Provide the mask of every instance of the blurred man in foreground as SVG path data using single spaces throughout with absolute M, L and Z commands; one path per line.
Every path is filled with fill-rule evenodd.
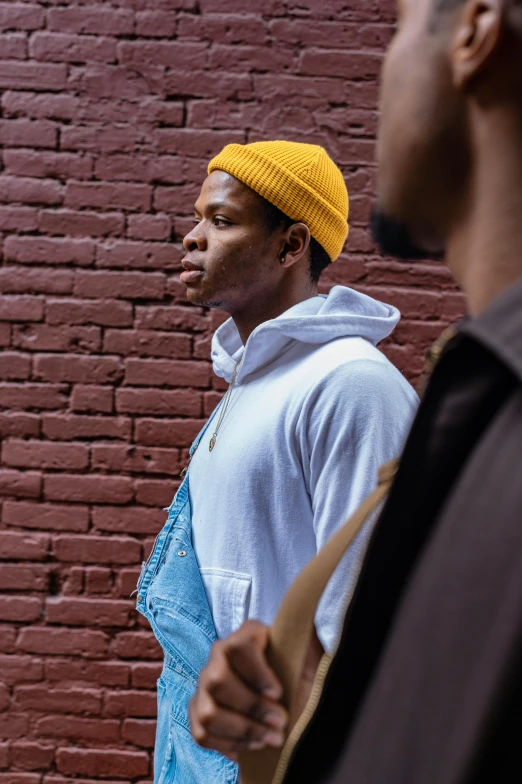
M 343 634 L 317 710 L 297 745 L 286 770 L 285 783 L 326 782 L 333 784 L 466 784 L 522 780 L 520 733 L 522 710 L 522 101 L 522 3 L 518 0 L 403 0 L 399 5 L 399 27 L 388 54 L 383 73 L 379 163 L 379 198 L 374 220 L 374 233 L 385 252 L 407 258 L 442 255 L 467 296 L 470 317 L 449 339 L 436 366 L 406 446 L 398 474 L 376 528 L 344 625 Z M 245 738 L 263 740 L 263 722 L 250 719 L 269 688 L 276 710 L 278 686 L 262 655 L 267 641 L 267 628 L 250 623 L 214 652 L 192 709 L 192 722 L 205 740 L 227 734 L 228 748 L 241 749 Z M 239 678 L 249 693 L 238 702 L 232 686 Z M 211 734 L 208 728 L 209 701 L 213 706 Z

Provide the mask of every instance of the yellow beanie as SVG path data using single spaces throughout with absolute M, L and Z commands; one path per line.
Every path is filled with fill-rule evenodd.
M 348 193 L 342 174 L 323 148 L 317 145 L 284 141 L 263 141 L 245 145 L 229 144 L 208 165 L 208 174 L 217 169 L 225 171 L 235 177 L 274 205 L 294 221 L 306 223 L 312 235 L 334 261 L 341 252 L 348 233 L 348 216 L 349 206 Z

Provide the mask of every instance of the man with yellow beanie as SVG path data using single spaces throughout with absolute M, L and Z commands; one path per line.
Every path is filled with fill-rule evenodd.
M 158 686 L 158 724 L 155 754 L 155 784 L 218 784 L 237 781 L 235 763 L 195 744 L 189 733 L 187 706 L 214 641 L 235 631 L 249 617 L 270 625 L 285 592 L 299 572 L 374 487 L 379 466 L 399 454 L 417 402 L 415 392 L 375 346 L 393 330 L 400 316 L 397 310 L 345 287 L 335 286 L 327 296 L 318 295 L 317 284 L 321 271 L 339 256 L 348 233 L 348 195 L 341 172 L 320 146 L 280 141 L 228 146 L 211 161 L 195 209 L 194 227 L 185 238 L 182 280 L 191 303 L 223 309 L 231 317 L 215 333 L 212 346 L 213 371 L 229 383 L 228 391 L 192 447 L 190 464 L 138 585 L 137 607 L 148 619 L 165 653 L 165 664 Z M 370 531 L 362 530 L 328 589 L 316 619 L 317 647 L 331 649 L 335 644 L 343 603 L 355 581 Z M 273 717 L 273 745 L 280 743 L 278 715 Z

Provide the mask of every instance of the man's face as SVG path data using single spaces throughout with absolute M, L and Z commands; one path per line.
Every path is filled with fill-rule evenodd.
M 228 173 L 217 170 L 210 174 L 204 182 L 195 206 L 195 226 L 184 239 L 183 244 L 187 253 L 182 263 L 185 270 L 179 278 L 187 287 L 187 297 L 192 303 L 220 308 L 231 313 L 242 308 L 277 287 L 281 274 L 277 246 L 279 232 L 269 236 L 262 201 L 256 193 Z
M 454 214 L 466 175 L 468 163 L 465 116 L 461 93 L 454 87 L 450 62 L 456 11 L 441 12 L 436 9 L 436 0 L 403 0 L 399 4 L 399 20 L 398 29 L 387 54 L 382 74 L 381 99 L 381 114 L 378 149 L 378 203 L 373 225 L 375 237 L 385 252 L 405 257 L 439 256 L 444 250 L 446 230 Z

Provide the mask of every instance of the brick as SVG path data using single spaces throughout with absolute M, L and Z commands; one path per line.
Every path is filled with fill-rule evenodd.
M 109 414 L 113 412 L 114 406 L 112 387 L 105 387 L 101 386 L 76 384 L 73 389 L 70 401 L 71 409 L 77 412 L 96 412 Z
M 106 471 L 122 473 L 152 473 L 178 476 L 181 470 L 178 451 L 170 449 L 148 448 L 133 446 L 122 446 L 114 444 L 101 444 L 92 446 L 91 457 L 91 465 L 93 470 Z
M 41 616 L 43 607 L 41 599 L 34 597 L 28 597 L 10 596 L 4 595 L 0 607 L 0 620 L 10 622 L 28 622 L 38 620 Z
M 223 131 L 178 129 L 160 128 L 155 133 L 155 139 L 159 149 L 163 152 L 174 152 L 179 155 L 183 155 L 206 158 L 215 155 L 228 143 L 245 143 L 244 131 Z M 154 201 L 158 209 L 162 209 L 159 202 Z
M 142 306 L 138 305 L 136 308 L 136 315 L 134 325 L 137 329 L 177 330 L 187 332 L 198 332 L 208 330 L 209 324 L 201 308 L 193 307 L 189 307 L 153 305 Z
M 190 446 L 204 424 L 204 420 L 197 420 L 189 419 L 185 420 L 161 419 L 149 419 L 145 418 L 136 420 L 136 442 L 147 446 L 184 447 Z
M 67 405 L 67 388 L 63 385 L 40 384 L 26 383 L 22 385 L 15 383 L 0 383 L 0 406 L 5 408 L 43 410 L 64 409 Z
M 30 351 L 50 351 L 86 353 L 99 351 L 101 347 L 101 331 L 98 327 L 66 326 L 57 327 L 44 324 L 26 324 L 22 326 L 13 326 L 12 346 Z
M 145 534 L 154 535 L 160 531 L 166 521 L 166 513 L 161 509 L 148 509 L 135 506 L 127 507 L 105 506 L 97 506 L 92 508 L 92 521 L 94 529 L 107 532 L 137 534 Z
M 40 433 L 40 417 L 35 414 L 11 412 L 0 413 L 0 438 L 15 437 L 24 438 L 33 437 L 38 437 Z
M 11 626 L 4 625 L 0 625 L 0 651 L 4 653 L 13 653 L 15 649 L 16 630 Z
M 116 661 L 96 661 L 81 659 L 45 659 L 45 676 L 49 681 L 62 683 L 67 682 L 91 682 L 99 686 L 123 687 L 128 686 L 130 669 L 129 665 Z
M 67 76 L 67 66 L 63 64 L 47 64 L 28 62 L 21 62 L 1 60 L 0 65 L 0 89 L 24 89 L 57 91 L 65 88 Z
M 34 360 L 33 375 L 35 379 L 54 383 L 60 379 L 64 382 L 81 383 L 91 382 L 97 384 L 116 383 L 123 377 L 123 367 L 119 357 L 101 356 L 81 356 L 65 354 L 48 354 L 44 355 L 37 355 Z
M 17 497 L 39 497 L 41 490 L 41 474 L 33 472 L 21 472 L 4 468 L 0 470 L 0 495 L 5 495 Z M 0 393 L 0 405 L 2 399 Z
M 147 775 L 149 771 L 149 758 L 145 752 L 140 752 L 117 750 L 118 751 L 93 750 L 78 748 L 59 748 L 56 753 L 57 768 L 62 774 L 71 775 L 93 774 L 99 776 L 107 776 L 130 777 Z
M 140 574 L 140 568 L 136 567 L 126 567 L 121 569 L 120 568 L 117 578 L 117 594 L 123 598 L 129 598 L 134 592 L 137 586 Z
M 41 784 L 41 776 L 39 773 L 35 774 L 31 773 L 22 773 L 10 772 L 8 773 L 0 773 L 0 784 Z
M 28 231 L 34 231 L 37 227 L 37 214 L 36 208 L 4 206 L 0 206 L 0 231 L 15 231 L 19 232 Z M 3 153 L 5 163 L 6 150 Z
M 33 4 L 10 2 L 4 2 L 0 4 L 0 31 L 3 32 L 9 30 L 25 30 L 30 31 L 43 27 L 45 18 L 45 14 L 43 9 L 37 5 Z
M 4 246 L 6 259 L 20 263 L 75 264 L 80 266 L 93 264 L 94 259 L 94 243 L 88 239 L 63 239 L 43 237 L 23 236 L 9 236 L 6 240 Z
M 41 659 L 34 659 L 28 656 L 8 655 L 0 655 L 1 677 L 3 682 L 10 685 L 25 682 L 40 681 L 43 677 L 43 663 Z
M 48 443 L 37 441 L 19 441 L 11 440 L 4 443 L 2 447 L 2 459 L 5 464 L 12 467 L 63 470 L 79 470 L 87 468 L 89 461 L 89 454 L 87 446 L 80 444 L 66 444 Z
M 23 60 L 27 59 L 27 36 L 24 34 L 12 34 L 8 35 L 4 34 L 2 37 L 2 57 L 8 59 L 18 59 Z
M 45 627 L 30 627 L 21 630 L 17 643 L 19 649 L 29 653 L 44 654 L 81 656 L 95 659 L 107 656 L 109 641 L 109 637 L 104 633 L 100 631 L 89 630 L 61 629 Z
M 102 297 L 106 296 L 120 298 L 162 299 L 165 291 L 165 278 L 162 273 L 118 272 L 79 272 L 76 277 L 74 293 L 82 297 Z
M 57 129 L 55 124 L 49 121 L 45 120 L 13 119 L 0 120 L 0 144 L 12 147 L 35 147 L 52 148 L 56 147 L 57 141 Z
M 0 711 L 5 711 L 9 707 L 10 701 L 10 694 L 8 689 L 6 685 L 2 683 L 0 686 Z
M 155 744 L 156 722 L 152 720 L 140 719 L 125 719 L 122 725 L 122 738 L 135 746 L 153 749 Z
M 4 739 L 15 739 L 28 736 L 29 730 L 29 721 L 28 716 L 21 714 L 16 714 L 9 710 L 9 713 L 0 714 L 0 738 Z
M 11 763 L 14 767 L 26 770 L 48 770 L 53 761 L 55 750 L 53 746 L 45 746 L 35 742 L 22 741 L 12 742 L 10 750 L 11 758 Z
M 168 215 L 156 214 L 158 215 L 143 215 L 137 214 L 129 216 L 127 231 L 127 236 L 132 239 L 156 241 L 168 240 L 171 235 L 172 229 L 172 224 Z
M 141 545 L 137 540 L 126 537 L 112 537 L 76 536 L 56 536 L 53 541 L 53 551 L 57 560 L 78 563 L 132 564 L 140 560 L 141 554 Z
M 53 325 L 64 324 L 92 324 L 111 327 L 128 326 L 132 325 L 132 304 L 115 300 L 94 301 L 64 298 L 56 300 L 48 300 L 46 307 L 46 319 L 48 323 Z M 2 306 L 0 302 L 0 318 L 2 318 Z M 40 320 L 38 317 L 32 320 Z
M 112 572 L 110 568 L 100 567 L 95 566 L 85 568 L 85 590 L 87 594 L 111 594 L 113 586 L 112 576 Z
M 13 352 L 3 352 L 0 356 L 0 379 L 5 380 L 23 380 L 29 378 L 31 364 L 30 359 L 25 355 L 18 354 Z
M 100 267 L 156 269 L 173 269 L 178 268 L 182 253 L 175 245 L 157 242 L 116 241 L 116 240 L 98 245 L 96 253 L 96 265 Z M 139 217 L 130 215 L 128 219 Z M 153 216 L 140 216 L 146 218 Z
M 84 532 L 88 530 L 89 524 L 89 515 L 88 508 L 77 505 L 33 503 L 29 502 L 13 502 L 7 501 L 3 503 L 2 514 L 2 520 L 4 524 L 23 528 L 40 529 L 47 531 L 65 531 Z M 46 444 L 47 448 L 54 445 Z M 69 445 L 57 445 L 61 447 Z
M 73 280 L 73 273 L 68 270 L 60 270 L 13 266 L 4 266 L 0 271 L 0 292 L 5 293 L 19 293 L 26 294 L 31 293 L 66 294 L 72 292 Z M 22 329 L 28 328 L 26 324 Z
M 136 502 L 147 506 L 164 508 L 169 506 L 175 493 L 177 486 L 164 480 L 146 479 L 137 479 L 135 483 L 135 496 Z
M 189 37 L 214 43 L 234 45 L 239 44 L 253 44 L 261 46 L 267 41 L 268 26 L 260 16 L 252 14 L 245 14 L 237 15 L 233 13 L 214 13 L 206 15 L 184 15 L 179 18 L 177 33 L 180 38 Z M 291 26 L 298 24 L 299 20 L 292 19 Z
M 98 103 L 102 99 L 115 99 L 119 101 L 129 99 L 134 100 L 153 95 L 164 97 L 166 92 L 164 68 L 143 63 L 138 69 L 126 66 L 117 66 L 94 64 L 78 68 L 71 68 L 69 83 L 70 87 L 81 94 L 95 98 Z M 109 150 L 118 151 L 125 149 L 131 153 L 135 145 L 136 134 L 119 134 L 119 147 L 114 137 L 113 129 L 109 129 L 102 138 L 103 146 L 98 141 L 98 148 L 105 152 Z M 68 143 L 87 145 L 93 150 L 96 146 L 96 136 L 91 133 L 78 134 L 73 128 L 65 137 Z M 126 140 L 126 144 L 122 148 L 121 140 Z M 178 89 L 180 83 L 178 79 Z
M 1 101 L 5 117 L 28 117 L 34 119 L 47 118 L 59 120 L 72 120 L 75 116 L 79 109 L 79 98 L 66 93 L 60 94 L 40 92 L 16 91 L 9 90 L 4 92 Z
M 116 62 L 117 57 L 115 40 L 108 37 L 64 34 L 52 32 L 37 32 L 31 36 L 29 47 L 30 57 L 43 62 L 69 62 L 73 63 L 98 61 L 106 63 Z
M 75 715 L 90 714 L 99 715 L 101 708 L 101 695 L 100 690 L 84 688 L 50 688 L 38 685 L 22 685 L 15 688 L 15 705 L 22 710 L 34 710 L 47 713 L 52 712 L 77 714 Z
M 183 361 L 129 359 L 126 363 L 125 384 L 132 386 L 147 386 L 195 387 L 206 388 L 210 385 L 211 371 L 209 364 L 203 362 Z
M 49 9 L 48 16 L 48 26 L 50 30 L 69 33 L 115 35 L 128 35 L 133 33 L 134 27 L 134 19 L 133 12 L 129 9 L 119 9 L 108 7 L 103 4 L 99 4 L 86 7 L 56 8 Z
M 136 154 L 125 154 L 117 153 L 106 156 L 102 155 L 98 158 L 95 165 L 95 176 L 101 180 L 134 181 L 148 183 L 180 184 L 184 182 L 185 176 L 181 158 L 175 155 L 151 155 L 147 156 Z M 182 105 L 179 114 L 180 125 L 182 118 Z M 151 219 L 155 216 L 147 216 Z
M 37 297 L 23 296 L 4 296 L 0 298 L 0 320 L 11 321 L 41 321 L 43 317 L 43 300 Z
M 165 11 L 144 11 L 136 13 L 136 34 L 141 37 L 173 37 L 176 29 L 176 20 L 173 14 Z
M 126 388 L 116 390 L 116 409 L 118 413 L 166 415 L 196 417 L 202 413 L 202 402 L 200 393 L 190 390 L 154 390 L 150 389 L 145 390 Z
M 0 323 L 0 346 L 5 347 L 9 346 L 11 342 L 12 328 L 10 324 L 3 322 L 5 323 Z
M 134 611 L 132 603 L 121 600 L 70 598 L 62 597 L 58 598 L 49 598 L 46 603 L 46 615 L 48 623 L 55 624 L 95 627 L 124 627 L 130 624 L 131 615 Z
M 92 159 L 84 155 L 51 152 L 50 150 L 38 151 L 23 149 L 6 149 L 3 155 L 6 174 L 30 178 L 49 178 L 63 181 L 71 177 L 79 179 L 91 177 L 92 172 Z
M 116 330 L 108 329 L 105 334 L 104 347 L 105 352 L 127 355 L 169 357 L 179 359 L 190 358 L 190 339 L 187 335 L 165 332 L 142 330 Z
M 141 689 L 155 689 L 157 680 L 160 676 L 162 667 L 161 663 L 149 663 L 141 662 L 132 665 L 131 672 L 131 684 L 134 688 Z
M 86 475 L 63 474 L 44 476 L 43 492 L 46 500 L 55 501 L 66 501 L 100 503 L 127 503 L 132 500 L 133 492 L 129 477 L 116 477 L 90 474 Z
M 137 658 L 147 660 L 163 660 L 163 652 L 152 632 L 139 631 L 137 632 L 121 632 L 116 635 L 112 644 L 111 649 L 112 654 L 124 659 L 133 659 Z
M 46 591 L 48 584 L 48 570 L 44 567 L 40 565 L 9 564 L 3 563 L 0 570 L 0 590 L 5 591 Z M 4 678 L 4 673 L 0 670 L 0 677 Z
M 128 691 L 122 691 L 106 692 L 104 702 L 104 714 L 111 717 L 156 717 L 156 693 L 138 690 L 134 691 Z
M 0 558 L 10 560 L 20 559 L 26 561 L 38 561 L 45 560 L 49 551 L 49 536 L 41 534 L 35 534 L 0 531 Z
M 124 217 L 122 213 L 116 212 L 103 214 L 92 212 L 78 212 L 67 210 L 41 210 L 39 217 L 39 229 L 42 233 L 61 235 L 95 237 L 120 236 L 124 230 Z
M 117 720 L 88 719 L 69 715 L 50 715 L 37 719 L 35 726 L 35 734 L 40 737 L 88 743 L 96 742 L 117 744 L 120 738 L 120 726 Z
M 90 440 L 96 438 L 126 440 L 130 439 L 131 429 L 131 422 L 128 418 L 120 417 L 105 417 L 82 415 L 44 415 L 42 419 L 42 429 L 45 436 L 50 439 L 60 441 L 85 438 Z
M 28 204 L 56 205 L 62 203 L 63 195 L 63 188 L 61 184 L 55 180 L 49 179 L 41 179 L 26 177 L 0 176 L 0 201 L 5 202 L 20 202 Z
M 86 207 L 117 210 L 123 209 L 147 211 L 150 207 L 151 201 L 151 190 L 148 185 L 127 183 L 123 184 L 117 183 L 93 183 L 69 181 L 66 187 L 64 206 L 74 209 Z

